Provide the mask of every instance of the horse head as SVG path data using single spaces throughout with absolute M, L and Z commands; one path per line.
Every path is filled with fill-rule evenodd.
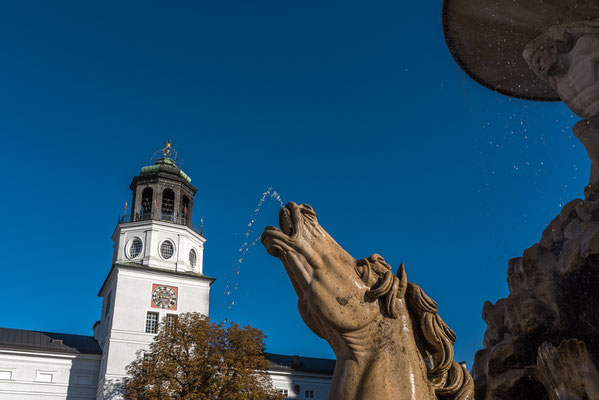
M 437 312 L 437 304 L 416 285 L 408 282 L 403 264 L 394 275 L 391 268 L 378 253 L 357 261 L 340 246 L 320 225 L 311 206 L 291 202 L 279 211 L 279 228 L 267 227 L 260 238 L 269 254 L 281 260 L 298 296 L 298 309 L 303 320 L 314 333 L 328 341 L 337 356 L 338 360 L 333 383 L 342 386 L 357 382 L 360 389 L 344 390 L 342 398 L 365 399 L 374 394 L 368 390 L 370 380 L 377 381 L 376 370 L 378 360 L 387 373 L 412 374 L 398 385 L 411 385 L 411 388 L 394 388 L 408 394 L 419 395 L 421 399 L 438 397 L 455 400 L 473 399 L 473 386 L 472 379 L 466 369 L 453 360 L 453 345 L 456 335 L 442 320 Z M 422 371 L 420 385 L 414 385 L 415 370 Z M 340 358 L 345 359 L 342 368 L 352 371 L 345 374 L 338 372 Z M 369 362 L 360 361 L 357 352 L 374 354 L 361 357 Z M 381 387 L 391 387 L 388 382 L 377 384 Z M 388 398 L 377 393 L 378 399 Z M 369 365 L 365 370 L 360 364 Z M 393 358 L 401 362 L 389 361 Z

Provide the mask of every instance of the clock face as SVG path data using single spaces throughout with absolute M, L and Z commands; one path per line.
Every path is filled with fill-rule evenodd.
M 175 307 L 177 300 L 177 294 L 174 289 L 168 286 L 156 286 L 152 293 L 152 301 L 155 306 L 164 309 L 172 309 Z

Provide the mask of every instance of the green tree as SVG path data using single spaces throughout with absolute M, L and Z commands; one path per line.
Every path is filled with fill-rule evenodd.
M 198 313 L 183 313 L 174 320 L 162 319 L 158 332 L 148 351 L 138 351 L 136 359 L 127 368 L 128 376 L 124 381 L 124 395 L 127 400 L 160 400 L 167 399 L 202 400 L 283 400 L 284 396 L 275 390 L 267 373 L 268 363 L 264 355 L 264 335 L 261 331 L 250 326 L 242 327 L 232 322 L 227 329 L 223 324 L 210 323 L 209 318 Z

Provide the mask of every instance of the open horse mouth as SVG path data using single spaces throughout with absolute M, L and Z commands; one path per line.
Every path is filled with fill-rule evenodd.
M 281 208 L 279 212 L 279 225 L 282 232 L 289 236 L 293 236 L 295 232 L 295 227 L 291 215 L 290 209 L 286 206 Z
M 279 214 L 279 223 L 280 229 L 273 226 L 267 226 L 260 239 L 263 244 L 271 255 L 272 255 L 278 258 L 282 251 L 290 250 L 291 241 L 298 233 L 298 225 L 300 222 L 299 210 L 297 204 L 293 203 L 290 203 L 280 209 Z
M 280 209 L 279 214 L 279 223 L 280 229 L 273 226 L 267 226 L 265 229 L 265 233 L 269 231 L 272 232 L 280 232 L 290 237 L 294 236 L 297 231 L 290 208 L 292 207 L 290 203 Z

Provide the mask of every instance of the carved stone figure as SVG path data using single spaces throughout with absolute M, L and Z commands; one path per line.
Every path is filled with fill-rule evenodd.
M 576 397 L 572 393 L 584 393 L 592 382 L 587 379 L 595 375 L 586 372 L 599 365 L 599 277 L 599 192 L 592 192 L 587 200 L 575 200 L 565 205 L 559 216 L 554 219 L 545 230 L 539 243 L 524 251 L 523 256 L 509 261 L 507 278 L 510 292 L 508 297 L 499 300 L 494 304 L 487 302 L 483 308 L 483 319 L 488 323 L 483 342 L 484 348 L 477 352 L 472 372 L 475 382 L 477 399 L 594 399 L 599 397 Z M 562 341 L 575 338 L 583 342 L 585 357 L 581 357 L 580 345 L 562 344 L 554 354 L 551 345 L 558 346 Z M 555 398 L 555 388 L 570 388 L 570 394 L 560 389 L 559 396 Z M 563 373 L 568 369 L 577 369 L 568 374 Z M 532 375 L 539 383 L 530 379 Z M 536 364 L 537 369 L 530 368 Z
M 281 260 L 298 296 L 298 309 L 303 320 L 314 333 L 328 341 L 336 355 L 337 360 L 328 400 L 409 400 L 443 399 L 462 400 L 473 399 L 473 381 L 466 369 L 453 360 L 453 346 L 456 336 L 437 314 L 437 305 L 417 285 L 408 282 L 403 264 L 395 275 L 381 256 L 375 254 L 366 259 L 355 260 L 319 225 L 314 210 L 306 204 L 298 205 L 292 202 L 283 207 L 279 214 L 280 229 L 268 226 L 262 235 L 261 240 L 268 252 Z
M 584 119 L 573 127 L 574 135 L 583 143 L 591 161 L 589 185 L 585 189 L 585 200 L 570 201 L 544 232 L 540 242 L 525 251 L 522 257 L 510 261 L 508 267 L 509 296 L 494 305 L 488 302 L 483 306 L 483 317 L 487 323 L 483 349 L 477 353 L 473 370 L 477 399 L 546 399 L 577 400 L 598 398 L 596 367 L 599 356 L 599 245 L 599 182 L 599 0 L 444 0 L 443 14 L 445 38 L 457 64 L 476 81 L 500 93 L 529 100 L 564 101 L 573 112 Z
M 523 51 L 523 57 L 534 73 L 539 77 L 549 83 L 554 90 L 573 112 L 582 118 L 591 118 L 599 115 L 599 66 L 597 62 L 599 58 L 599 19 L 566 23 L 568 24 L 551 26 L 527 44 Z
M 548 82 L 570 109 L 584 120 L 578 122 L 573 129 L 574 134 L 583 143 L 592 163 L 591 168 L 590 185 L 599 181 L 599 30 L 599 18 L 589 21 L 575 22 L 551 27 L 538 36 L 525 47 L 523 54 L 524 58 L 533 71 L 542 79 Z
M 573 129 L 575 136 L 583 143 L 592 163 L 589 185 L 599 183 L 599 63 L 599 0 L 444 0 L 443 13 L 445 37 L 453 57 L 463 70 L 478 82 L 500 93 L 515 97 L 532 100 L 564 101 L 572 111 L 583 119 Z

